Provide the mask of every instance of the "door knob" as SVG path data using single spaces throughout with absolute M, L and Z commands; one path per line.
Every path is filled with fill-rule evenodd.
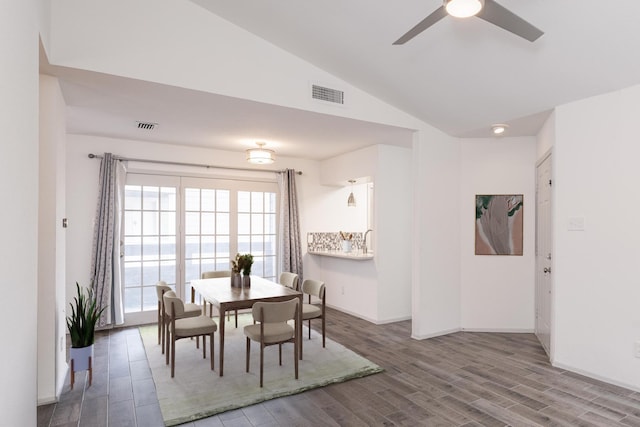
M 547 274 L 545 273 L 549 273 L 551 272 L 551 268 L 549 267 L 545 267 L 543 270 L 544 273 Z

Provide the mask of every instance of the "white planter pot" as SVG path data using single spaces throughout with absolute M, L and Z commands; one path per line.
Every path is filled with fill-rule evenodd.
M 90 358 L 93 359 L 94 351 L 94 344 L 89 346 L 80 348 L 70 348 L 70 364 L 73 360 L 72 366 L 74 372 L 84 371 L 90 369 Z

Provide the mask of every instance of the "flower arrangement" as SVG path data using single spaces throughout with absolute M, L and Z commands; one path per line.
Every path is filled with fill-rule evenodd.
M 237 273 L 242 272 L 243 275 L 247 276 L 251 274 L 251 269 L 253 262 L 253 256 L 250 254 L 244 254 L 242 255 L 238 253 L 235 258 L 232 262 L 232 272 Z
M 345 241 L 351 241 L 353 238 L 353 233 L 347 233 L 340 231 L 339 233 L 342 240 Z

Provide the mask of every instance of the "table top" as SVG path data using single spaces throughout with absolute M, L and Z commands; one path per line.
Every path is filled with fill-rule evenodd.
M 201 279 L 192 280 L 191 285 L 205 300 L 219 307 L 221 304 L 228 305 L 244 305 L 250 307 L 257 301 L 280 300 L 292 297 L 298 297 L 301 293 L 285 286 L 258 276 L 251 276 L 251 286 L 240 288 L 230 286 L 230 277 L 221 278 Z

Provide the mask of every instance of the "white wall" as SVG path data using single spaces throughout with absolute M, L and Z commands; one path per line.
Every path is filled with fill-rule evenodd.
M 2 241 L 0 245 L 0 273 L 3 299 L 5 303 L 0 311 L 0 323 L 4 328 L 6 341 L 0 354 L 0 399 L 3 409 L 0 426 L 36 425 L 37 379 L 37 314 L 35 308 L 37 300 L 38 182 L 38 28 L 40 3 L 33 0 L 12 0 L 0 2 L 0 79 L 3 94 L 0 98 L 0 126 L 4 132 L 0 148 L 0 191 L 4 205 L 0 212 L 0 224 L 3 224 Z
M 555 343 L 554 361 L 556 365 L 640 390 L 640 359 L 634 357 L 634 343 L 640 340 L 640 290 L 637 267 L 640 256 L 638 213 L 640 207 L 639 184 L 640 132 L 640 86 L 556 107 L 556 137 L 553 149 L 554 175 L 554 226 L 555 232 L 554 293 Z M 568 218 L 585 218 L 585 231 L 568 231 L 567 226 Z
M 388 145 L 379 145 L 374 186 L 374 222 L 372 234 L 375 245 L 378 287 L 378 322 L 388 322 L 407 319 L 411 316 L 411 281 L 412 263 L 411 254 L 413 234 L 412 230 L 413 194 L 412 174 L 411 170 L 412 150 Z
M 461 286 L 461 328 L 469 330 L 532 332 L 534 328 L 534 309 L 535 217 L 535 178 L 536 138 L 505 138 L 501 139 L 466 139 L 461 141 L 460 186 L 460 234 Z M 476 194 L 524 194 L 523 256 L 475 256 L 475 198 Z
M 438 131 L 422 127 L 415 136 L 412 155 L 413 193 L 412 294 L 412 336 L 416 338 L 425 338 L 442 334 L 460 329 L 460 283 L 459 178 L 460 146 L 459 140 L 445 135 Z
M 40 131 L 39 194 L 38 270 L 38 404 L 50 403 L 56 400 L 62 389 L 67 369 L 66 357 L 65 288 L 65 230 L 62 226 L 62 219 L 65 213 L 65 187 L 64 183 L 65 161 L 64 155 L 65 131 L 65 107 L 58 81 L 53 77 L 40 75 Z

